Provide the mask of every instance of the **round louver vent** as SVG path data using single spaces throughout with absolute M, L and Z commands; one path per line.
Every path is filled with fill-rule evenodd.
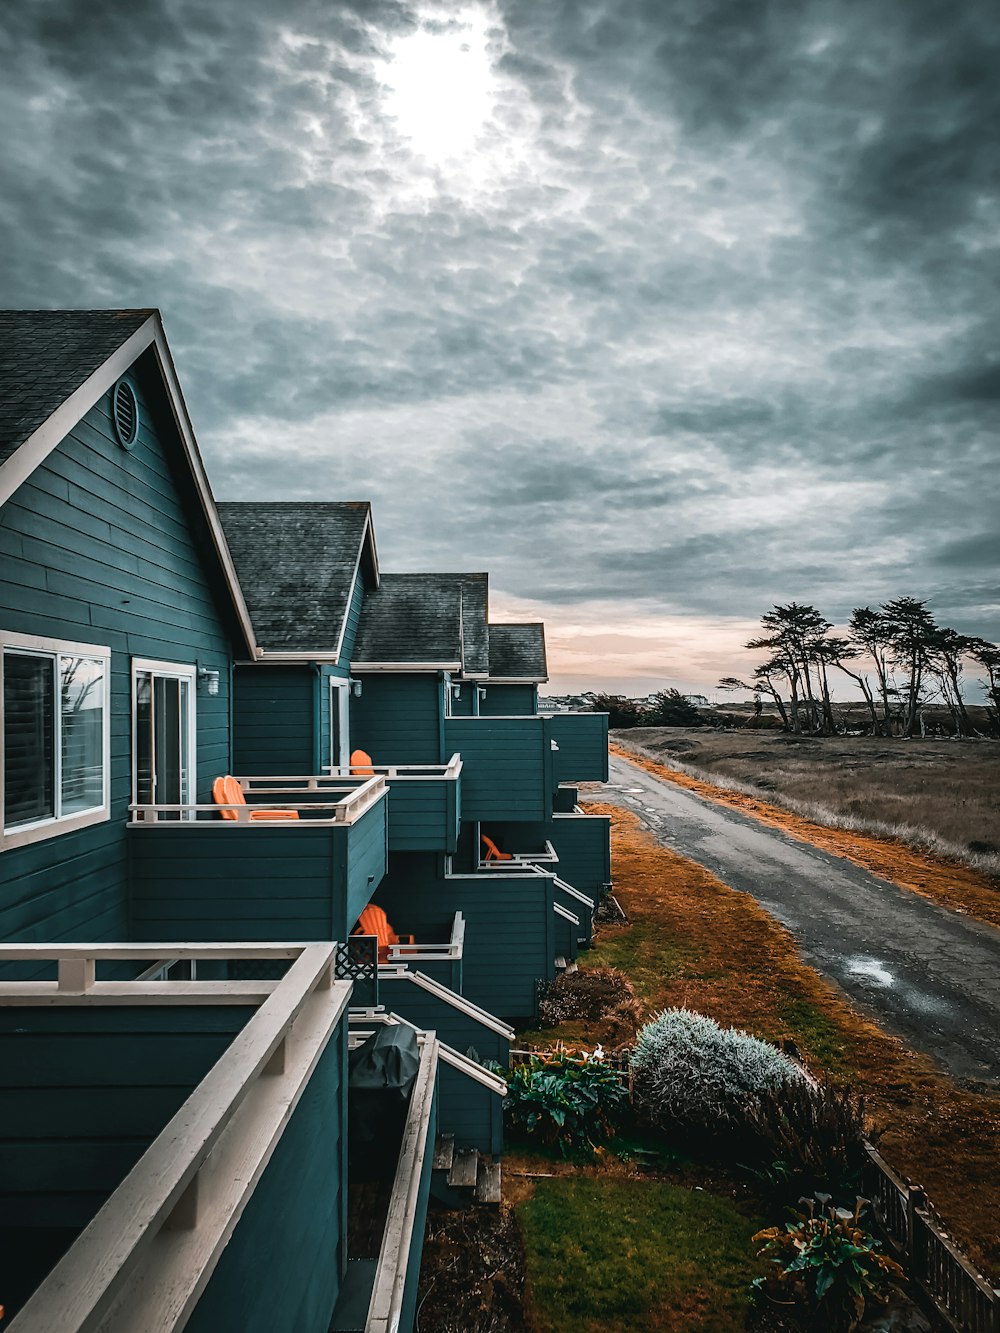
M 130 450 L 136 442 L 138 423 L 138 406 L 135 393 L 130 383 L 123 378 L 116 384 L 113 395 L 113 416 L 116 433 L 121 446 Z

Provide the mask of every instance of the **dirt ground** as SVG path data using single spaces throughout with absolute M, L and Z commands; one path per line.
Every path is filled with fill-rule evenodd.
M 581 959 L 583 966 L 613 965 L 629 973 L 647 1015 L 674 1005 L 685 1005 L 770 1039 L 792 1039 L 813 1069 L 863 1090 L 883 1154 L 901 1172 L 924 1187 L 948 1227 L 974 1260 L 995 1278 L 1000 1274 L 1000 1096 L 952 1084 L 926 1057 L 918 1056 L 856 1011 L 837 990 L 801 961 L 793 938 L 752 899 L 729 888 L 698 865 L 659 845 L 628 811 L 592 803 L 587 808 L 612 817 L 615 892 L 629 918 L 629 924 L 602 926 L 595 949 Z M 626 1045 L 631 1037 L 618 1019 L 613 1023 L 569 1023 L 531 1037 L 538 1045 L 556 1039 Z
M 636 728 L 614 734 L 627 747 L 640 746 L 649 756 L 709 781 L 740 783 L 762 797 L 809 818 L 883 836 L 893 835 L 910 845 L 961 859 L 980 870 L 1000 876 L 1000 740 L 888 739 L 865 737 L 804 737 L 773 731 L 696 728 Z

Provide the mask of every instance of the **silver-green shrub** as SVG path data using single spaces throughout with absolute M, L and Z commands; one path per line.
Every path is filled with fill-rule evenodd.
M 735 1126 L 743 1127 L 762 1094 L 804 1077 L 794 1063 L 771 1045 L 741 1030 L 722 1027 L 709 1017 L 684 1009 L 669 1009 L 658 1014 L 639 1031 L 632 1060 L 636 1102 L 652 1122 L 664 1127 L 679 1124 L 693 1129 L 714 1132 Z

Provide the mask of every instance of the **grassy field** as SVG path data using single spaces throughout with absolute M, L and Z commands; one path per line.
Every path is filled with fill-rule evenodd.
M 700 1330 L 717 1332 L 745 1328 L 750 1280 L 758 1270 L 750 1237 L 763 1224 L 720 1195 L 667 1181 L 574 1176 L 540 1180 L 518 1210 L 524 1242 L 527 1282 L 527 1313 L 535 1333 L 629 1333 L 633 1330 Z
M 718 731 L 707 728 L 636 728 L 614 734 L 626 746 L 638 746 L 653 758 L 719 785 L 733 785 L 821 823 L 897 839 L 941 856 L 955 858 L 993 875 L 1000 875 L 1000 741 L 890 740 L 867 737 L 802 737 L 780 732 L 752 730 Z

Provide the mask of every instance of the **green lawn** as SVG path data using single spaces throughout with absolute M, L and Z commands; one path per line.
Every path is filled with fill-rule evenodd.
M 525 1244 L 530 1307 L 536 1333 L 631 1333 L 635 1330 L 704 1333 L 731 1333 L 744 1328 L 748 1306 L 747 1289 L 757 1271 L 750 1237 L 764 1222 L 746 1216 L 729 1200 L 711 1193 L 661 1181 L 584 1177 L 563 1177 L 538 1181 L 533 1196 L 518 1208 Z

